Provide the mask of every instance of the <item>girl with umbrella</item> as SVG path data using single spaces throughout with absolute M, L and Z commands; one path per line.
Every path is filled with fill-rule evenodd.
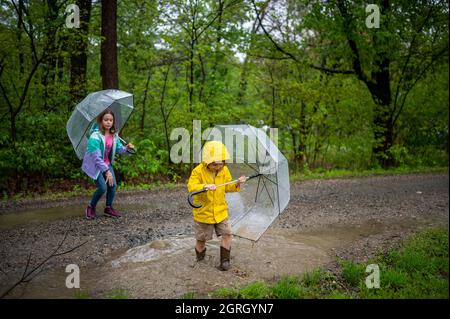
M 113 166 L 114 158 L 116 153 L 123 154 L 129 151 L 134 150 L 134 146 L 130 143 L 125 147 L 121 144 L 120 139 L 117 133 L 114 113 L 109 109 L 105 109 L 97 118 L 97 125 L 93 130 L 87 142 L 87 150 L 83 158 L 82 170 L 90 177 L 94 180 L 97 187 L 90 202 L 87 207 L 85 212 L 87 220 L 96 218 L 96 205 L 102 196 L 106 191 L 106 206 L 104 210 L 104 214 L 110 217 L 117 218 L 122 215 L 112 207 L 115 195 L 116 187 L 116 181 Z

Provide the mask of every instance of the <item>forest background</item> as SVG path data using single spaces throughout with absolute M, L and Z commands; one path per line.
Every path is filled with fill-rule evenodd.
M 313 172 L 436 169 L 448 168 L 448 1 L 422 0 L 371 1 L 379 10 L 379 27 L 373 27 L 375 11 L 366 10 L 369 4 L 363 1 L 251 0 L 131 0 L 124 1 L 62 0 L 0 0 L 0 162 L 0 194 L 5 199 L 22 194 L 39 194 L 57 191 L 76 191 L 94 185 L 80 169 L 81 162 L 76 156 L 66 132 L 66 123 L 75 107 L 87 94 L 104 89 L 119 89 L 133 94 L 135 110 L 121 135 L 136 146 L 138 154 L 117 159 L 116 173 L 121 187 L 177 183 L 185 180 L 193 166 L 189 164 L 173 164 L 170 159 L 170 148 L 177 142 L 169 139 L 173 128 L 184 127 L 192 133 L 193 120 L 202 120 L 202 129 L 219 124 L 247 123 L 260 128 L 278 128 L 278 147 L 288 159 L 292 176 L 307 176 Z M 75 3 L 79 9 L 79 27 L 73 27 L 73 7 Z

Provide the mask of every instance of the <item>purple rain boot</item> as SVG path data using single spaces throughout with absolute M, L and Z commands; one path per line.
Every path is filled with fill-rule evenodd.
M 92 208 L 92 207 L 88 205 L 88 206 L 85 211 L 86 219 L 91 220 L 96 218 L 96 213 L 95 208 Z
M 106 206 L 104 210 L 104 214 L 110 217 L 117 218 L 121 217 L 121 215 L 118 211 L 114 210 L 111 206 Z

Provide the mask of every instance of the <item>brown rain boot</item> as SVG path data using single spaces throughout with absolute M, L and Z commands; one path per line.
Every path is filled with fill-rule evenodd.
M 205 258 L 206 250 L 206 246 L 205 248 L 202 252 L 198 252 L 196 248 L 195 247 L 196 257 L 197 261 L 201 261 Z
M 219 269 L 223 271 L 225 271 L 229 270 L 231 266 L 230 263 L 230 255 L 231 247 L 229 251 L 225 248 L 221 246 L 220 247 L 220 265 Z

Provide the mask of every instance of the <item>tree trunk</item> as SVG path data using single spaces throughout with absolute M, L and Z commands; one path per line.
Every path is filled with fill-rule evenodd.
M 360 54 L 357 44 L 353 37 L 353 20 L 351 15 L 348 11 L 347 4 L 344 0 L 337 1 L 337 6 L 344 20 L 344 30 L 346 34 L 349 47 L 353 54 L 352 61 L 353 69 L 358 78 L 366 85 L 371 94 L 372 98 L 376 105 L 374 121 L 374 136 L 376 141 L 372 149 L 374 156 L 382 166 L 386 168 L 394 164 L 391 156 L 388 151 L 392 145 L 393 139 L 393 120 L 390 114 L 391 102 L 390 73 L 389 71 L 390 61 L 385 52 L 378 52 L 374 62 L 376 69 L 371 72 L 369 77 L 363 70 Z M 382 14 L 386 14 L 389 9 L 389 0 L 382 1 L 381 10 Z M 374 49 L 377 48 L 377 33 L 373 38 L 373 43 Z
M 151 76 L 151 70 L 150 70 L 148 75 L 145 87 L 144 95 L 142 104 L 143 104 L 141 119 L 140 126 L 141 133 L 145 132 L 144 131 L 145 122 L 146 108 L 146 103 L 148 92 L 149 84 Z
M 20 46 L 22 41 L 23 23 L 23 15 L 24 7 L 23 0 L 19 0 L 18 7 L 18 11 L 17 38 L 19 46 Z M 20 75 L 24 75 L 24 55 L 23 50 L 19 50 L 19 69 Z
M 13 112 L 11 112 L 10 117 L 11 140 L 13 145 L 15 146 L 17 139 L 16 119 L 16 114 Z
M 117 0 L 102 0 L 102 27 L 101 36 L 104 38 L 101 45 L 101 67 L 102 85 L 103 89 L 119 89 L 118 80 L 117 50 L 117 26 L 116 22 L 117 18 Z
M 375 103 L 375 114 L 373 122 L 374 126 L 374 131 L 375 143 L 372 149 L 374 156 L 383 167 L 386 168 L 393 166 L 395 164 L 393 159 L 389 152 L 389 150 L 393 144 L 393 137 L 394 133 L 393 124 L 393 119 L 391 113 L 391 103 L 392 101 L 390 83 L 390 76 L 389 67 L 390 63 L 389 59 L 385 58 L 378 63 L 378 71 L 374 72 L 372 76 L 373 80 L 369 82 L 365 82 L 371 94 L 372 98 Z
M 224 2 L 225 1 L 219 0 L 218 7 L 218 20 L 216 28 L 216 40 L 215 47 L 216 45 L 213 67 L 212 65 L 211 77 L 214 81 L 216 78 L 217 68 L 219 64 L 223 59 L 222 58 L 222 54 L 220 51 L 222 36 L 222 22 L 223 16 Z
M 70 60 L 71 69 L 70 72 L 70 90 L 71 100 L 74 102 L 79 101 L 86 93 L 87 52 L 89 25 L 92 4 L 90 0 L 77 0 L 76 3 L 80 9 L 80 28 L 75 30 L 76 34 L 73 44 L 73 48 Z
M 193 104 L 194 84 L 194 60 L 195 40 L 191 39 L 190 55 L 189 60 L 189 81 L 188 85 L 189 101 L 189 112 L 192 113 L 193 109 Z
M 300 162 L 303 164 L 307 163 L 306 162 L 306 138 L 307 134 L 306 113 L 306 109 L 305 111 L 306 106 L 302 100 L 301 104 L 300 117 L 300 130 L 298 148 L 296 152 L 298 158 L 300 158 Z
M 56 41 L 57 27 L 55 24 L 59 9 L 56 0 L 47 0 L 47 9 L 46 18 L 49 22 L 46 29 L 47 53 L 43 63 L 44 72 L 41 81 L 44 91 L 44 97 L 43 95 L 44 103 L 44 109 L 47 109 L 47 106 L 49 94 L 49 84 L 54 84 L 56 66 L 57 48 Z
M 250 44 L 241 68 L 241 72 L 239 84 L 239 88 L 237 96 L 237 105 L 245 105 L 245 97 L 247 89 L 248 83 L 249 63 L 250 57 L 249 59 L 249 54 L 253 48 L 256 36 L 259 29 L 260 24 L 258 22 L 258 18 L 255 18 L 250 35 Z M 261 9 L 260 15 L 262 20 L 266 17 L 266 11 L 269 1 L 266 1 Z

